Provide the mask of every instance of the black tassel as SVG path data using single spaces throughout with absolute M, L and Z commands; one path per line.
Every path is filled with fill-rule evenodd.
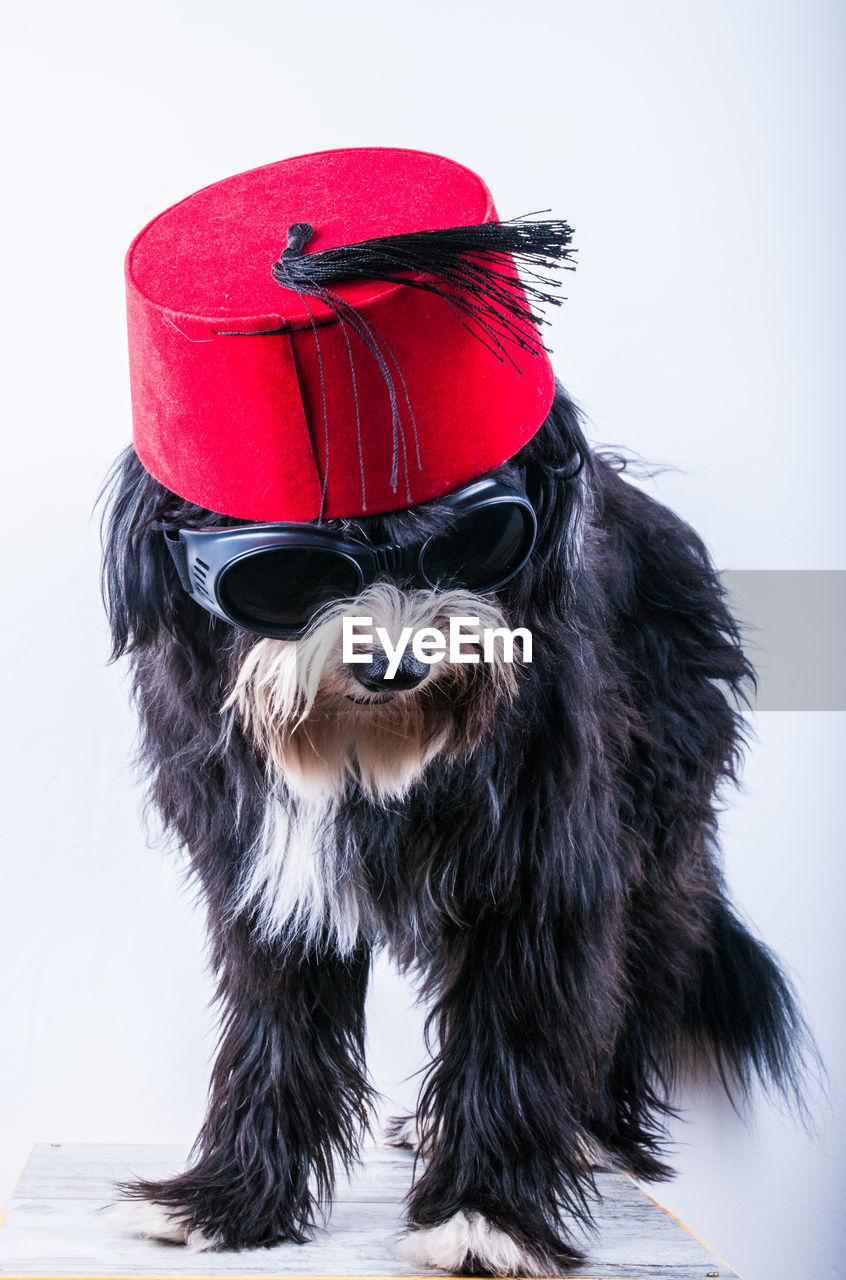
M 289 226 L 287 245 L 271 269 L 276 283 L 299 294 L 308 312 L 322 369 L 318 332 L 306 299 L 316 298 L 336 313 L 345 336 L 352 378 L 362 486 L 362 508 L 367 511 L 360 417 L 353 358 L 347 328 L 355 332 L 376 360 L 390 398 L 393 435 L 391 489 L 397 491 L 401 455 L 407 501 L 411 503 L 409 456 L 400 409 L 399 383 L 413 432 L 415 460 L 419 471 L 423 469 L 415 418 L 400 367 L 387 342 L 358 311 L 327 286 L 356 278 L 401 283 L 439 296 L 449 304 L 465 328 L 500 359 L 507 359 L 518 369 L 506 343 L 535 353 L 546 348 L 537 330 L 546 321 L 538 309 L 541 304 L 560 305 L 562 299 L 554 294 L 555 282 L 548 272 L 556 268 L 573 269 L 570 226 L 561 220 L 529 221 L 531 215 L 513 220 L 380 237 L 307 255 L 303 251 L 314 233 L 308 222 Z M 323 399 L 325 463 L 321 517 L 325 500 L 329 437 L 325 395 Z M 514 274 L 515 264 L 522 270 L 520 280 Z
M 271 270 L 277 283 L 296 292 L 322 298 L 344 320 L 329 285 L 356 278 L 402 283 L 440 296 L 452 305 L 465 325 L 503 358 L 509 358 L 504 341 L 532 351 L 544 346 L 536 331 L 545 321 L 538 305 L 560 305 L 562 299 L 554 294 L 555 282 L 546 272 L 558 268 L 573 269 L 572 228 L 562 220 L 531 221 L 526 217 L 507 221 L 382 237 L 306 255 L 302 253 L 314 230 L 307 222 L 290 226 L 287 246 Z M 522 291 L 510 269 L 512 261 L 522 270 Z

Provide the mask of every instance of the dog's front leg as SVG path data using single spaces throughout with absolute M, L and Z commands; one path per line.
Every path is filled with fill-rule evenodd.
M 123 1189 L 136 1210 L 135 1229 L 148 1236 L 204 1248 L 266 1247 L 282 1241 L 305 1242 L 309 1237 L 317 1200 L 331 1197 L 335 1158 L 347 1163 L 355 1157 L 370 1095 L 363 1060 L 364 1006 L 370 955 L 362 945 L 349 956 L 291 949 L 272 955 L 247 939 L 232 936 L 217 944 L 222 961 L 220 989 L 224 1012 L 221 1042 L 212 1077 L 208 1112 L 186 1172 L 168 1181 L 136 1181 Z
M 468 1274 L 549 1276 L 573 1265 L 582 1256 L 567 1234 L 566 1220 L 586 1216 L 586 1198 L 591 1186 L 583 1155 L 587 1136 L 580 1119 L 589 1113 L 604 1032 L 603 974 L 588 967 L 580 946 L 560 927 L 534 919 L 491 916 L 448 940 L 438 967 L 439 995 L 431 1016 L 441 1048 L 421 1092 L 418 1119 L 426 1165 L 407 1200 L 410 1231 L 402 1248 L 410 1263 Z

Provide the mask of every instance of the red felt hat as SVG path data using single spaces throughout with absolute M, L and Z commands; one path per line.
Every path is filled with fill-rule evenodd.
M 443 157 L 409 150 L 362 148 L 299 156 L 228 178 L 190 196 L 152 220 L 133 241 L 125 260 L 135 449 L 145 468 L 173 492 L 216 513 L 258 521 L 308 521 L 324 517 L 352 517 L 405 507 L 448 492 L 513 456 L 541 425 L 553 399 L 553 374 L 526 297 L 545 296 L 519 283 L 509 245 L 519 262 L 528 223 L 499 223 L 490 193 L 477 174 Z M 570 228 L 558 227 L 558 251 L 548 249 L 533 262 L 566 257 Z

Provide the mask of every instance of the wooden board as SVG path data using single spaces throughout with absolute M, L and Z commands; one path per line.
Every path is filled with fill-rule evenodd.
M 108 1206 L 114 1201 L 113 1183 L 130 1177 L 164 1177 L 182 1167 L 187 1151 L 171 1146 L 40 1145 L 36 1147 L 22 1175 L 0 1232 L 0 1277 L 4 1280 L 34 1277 L 223 1277 L 403 1277 L 415 1274 L 400 1258 L 395 1246 L 402 1231 L 402 1201 L 411 1182 L 413 1159 L 410 1153 L 375 1147 L 365 1153 L 364 1165 L 348 1183 L 340 1182 L 330 1222 L 308 1246 L 283 1245 L 267 1250 L 200 1253 L 131 1236 L 115 1220 Z M 602 1200 L 597 1213 L 598 1235 L 587 1243 L 589 1262 L 572 1273 L 573 1280 L 700 1280 L 737 1275 L 679 1222 L 619 1173 L 602 1173 L 597 1178 Z

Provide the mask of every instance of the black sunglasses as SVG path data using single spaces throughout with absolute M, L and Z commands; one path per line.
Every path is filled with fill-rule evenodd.
M 247 630 L 275 638 L 292 638 L 302 633 L 320 608 L 330 602 L 356 595 L 380 577 L 391 576 L 433 589 L 462 588 L 486 592 L 502 586 L 522 568 L 533 550 L 537 527 L 536 516 L 523 488 L 511 488 L 493 479 L 482 479 L 440 499 L 456 513 L 452 527 L 415 545 L 373 544 L 309 524 L 269 523 L 210 529 L 190 529 L 164 526 L 164 535 L 183 587 L 206 611 Z

